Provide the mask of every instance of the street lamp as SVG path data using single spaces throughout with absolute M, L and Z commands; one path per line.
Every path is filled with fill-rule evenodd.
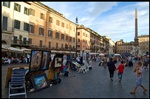
M 78 22 L 78 18 L 76 16 L 76 58 L 77 56 L 77 30 Z

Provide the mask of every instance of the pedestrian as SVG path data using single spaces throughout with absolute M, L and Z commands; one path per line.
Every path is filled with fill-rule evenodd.
M 106 68 L 107 62 L 107 58 L 106 55 L 103 59 L 103 63 L 105 69 Z
M 115 63 L 114 63 L 112 58 L 109 58 L 109 62 L 107 62 L 107 64 L 110 76 L 111 81 L 113 81 L 114 72 L 116 68 L 115 65 Z
M 143 63 L 143 67 L 144 65 L 145 70 L 148 70 L 148 62 L 149 62 L 146 54 L 144 57 Z
M 120 82 L 122 80 L 122 76 L 123 74 L 125 65 L 123 63 L 125 62 L 121 61 L 121 64 L 115 69 L 118 70 L 118 76 Z
M 134 70 L 134 71 L 136 74 L 136 84 L 134 88 L 130 93 L 133 94 L 135 94 L 138 87 L 141 86 L 143 89 L 143 93 L 145 94 L 147 90 L 142 84 L 143 75 L 142 74 L 144 69 L 141 62 L 138 62 L 135 67 Z
M 31 55 L 27 54 L 27 65 L 30 61 L 30 56 Z

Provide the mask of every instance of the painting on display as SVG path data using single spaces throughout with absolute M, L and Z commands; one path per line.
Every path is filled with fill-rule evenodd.
M 42 59 L 41 66 L 41 70 L 48 70 L 49 68 L 49 64 L 51 60 L 50 57 L 51 59 L 50 51 L 42 51 Z
M 31 59 L 29 66 L 29 72 L 32 72 L 40 70 L 41 66 L 42 55 L 42 51 L 40 50 L 31 50 L 31 54 L 30 61 Z
M 45 73 L 41 74 L 35 76 L 31 76 L 31 80 L 34 88 L 36 92 L 37 91 L 38 91 L 42 89 L 50 87 L 49 86 L 49 84 L 48 79 Z
M 62 67 L 63 59 L 63 54 L 56 54 L 53 61 L 54 61 L 54 66 L 55 68 Z

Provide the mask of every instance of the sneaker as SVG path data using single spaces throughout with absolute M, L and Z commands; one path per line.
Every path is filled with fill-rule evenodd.
M 130 94 L 135 94 L 135 92 L 133 91 L 131 91 Z
M 146 88 L 143 92 L 145 95 L 147 90 L 147 89 Z

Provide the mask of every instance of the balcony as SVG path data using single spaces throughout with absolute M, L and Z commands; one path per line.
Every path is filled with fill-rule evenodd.
M 17 46 L 24 47 L 28 47 L 29 46 L 29 42 L 27 41 L 18 40 L 16 41 L 13 40 L 12 42 L 14 42 L 10 45 L 14 47 Z

